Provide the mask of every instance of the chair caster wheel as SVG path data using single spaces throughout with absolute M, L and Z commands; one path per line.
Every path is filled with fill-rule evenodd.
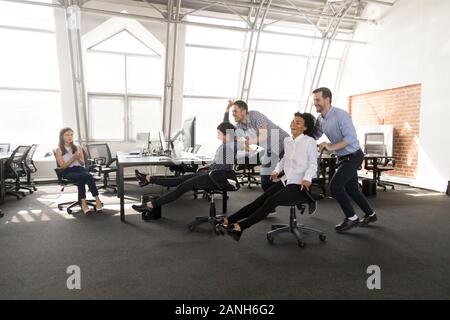
M 71 215 L 72 214 L 72 210 L 71 209 L 67 209 L 67 213 Z
M 34 189 L 32 190 L 37 191 L 37 188 L 35 187 L 32 188 Z
M 63 210 L 62 206 L 58 206 L 58 208 L 61 212 Z
M 326 236 L 324 234 L 320 234 L 322 235 L 319 235 L 319 238 L 321 242 L 326 242 Z
M 301 241 L 298 241 L 298 246 L 302 248 L 304 248 L 306 244 L 303 240 L 299 240 Z
M 274 237 L 273 236 L 268 234 L 266 237 L 268 242 L 270 243 L 268 244 L 273 244 L 274 242 Z

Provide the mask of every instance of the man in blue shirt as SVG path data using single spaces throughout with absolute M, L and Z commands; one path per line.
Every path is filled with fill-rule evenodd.
M 234 101 L 229 100 L 227 108 L 224 117 L 224 122 L 229 121 L 229 109 L 232 108 L 232 115 L 236 123 L 236 136 L 245 138 L 245 147 L 247 152 L 250 145 L 254 144 L 261 146 L 265 149 L 263 157 L 261 159 L 261 186 L 264 191 L 274 184 L 270 181 L 270 177 L 278 162 L 283 156 L 284 152 L 284 139 L 289 136 L 287 132 L 274 123 L 265 115 L 260 112 L 253 110 L 249 111 L 246 103 L 240 100 Z
M 319 88 L 313 91 L 316 110 L 320 114 L 317 120 L 314 136 L 318 140 L 324 133 L 331 143 L 324 142 L 320 144 L 320 151 L 325 149 L 334 153 L 338 156 L 338 168 L 330 183 L 330 190 L 332 194 L 338 202 L 346 217 L 344 221 L 335 227 L 336 231 L 341 232 L 346 231 L 356 226 L 365 226 L 376 221 L 377 217 L 364 195 L 359 190 L 357 170 L 361 165 L 364 159 L 364 155 L 359 144 L 354 126 L 349 114 L 343 110 L 332 106 L 332 92 L 327 88 Z M 357 216 L 351 203 L 350 198 L 360 207 L 366 216 L 361 220 Z

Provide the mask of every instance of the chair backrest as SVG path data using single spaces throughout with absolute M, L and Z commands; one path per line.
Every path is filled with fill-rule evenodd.
M 4 153 L 8 153 L 10 150 L 10 143 L 0 143 L 0 154 Z
M 6 162 L 5 165 L 10 167 L 14 166 L 19 167 L 23 167 L 24 161 L 25 163 L 26 156 L 31 146 L 25 146 L 21 145 L 16 148 Z
M 94 160 L 99 158 L 103 158 L 105 159 L 105 163 L 103 164 L 107 165 L 111 164 L 112 160 L 112 158 L 109 146 L 105 143 L 101 143 L 103 144 L 88 144 L 86 145 L 86 149 L 88 154 L 88 158 Z
M 55 159 L 56 166 L 55 169 L 54 169 L 58 179 L 58 182 L 61 184 L 63 180 L 63 171 L 59 166 L 58 161 L 57 163 L 56 153 L 56 149 L 53 149 L 53 152 Z
M 384 144 L 385 142 L 384 137 L 384 133 L 366 133 L 365 136 L 365 145 L 370 144 Z
M 36 150 L 38 146 L 37 144 L 33 144 L 28 151 L 25 158 L 25 165 L 27 169 L 31 172 L 36 172 L 37 170 L 34 164 L 33 157 Z
M 365 151 L 364 149 L 365 154 L 372 155 L 378 155 L 385 156 L 386 154 L 386 146 L 383 144 L 366 144 L 365 147 Z
M 194 148 L 193 149 L 193 153 L 197 154 L 199 150 L 201 147 L 201 145 L 199 144 L 195 144 Z

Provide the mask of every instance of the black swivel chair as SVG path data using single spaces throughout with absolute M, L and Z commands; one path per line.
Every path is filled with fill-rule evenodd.
M 26 196 L 25 192 L 19 190 L 23 189 L 27 190 L 31 193 L 33 193 L 32 189 L 27 188 L 21 184 L 21 178 L 26 177 L 26 171 L 24 166 L 25 162 L 26 156 L 31 147 L 32 146 L 25 146 L 21 145 L 16 148 L 11 154 L 9 158 L 5 161 L 5 170 L 6 190 L 6 195 L 15 196 L 18 200 Z
M 75 186 L 76 184 L 68 180 L 63 177 L 63 169 L 60 168 L 56 160 L 56 152 L 54 149 L 53 152 L 55 156 L 56 165 L 55 172 L 57 176 L 58 182 L 58 183 L 61 187 L 61 192 L 64 192 L 64 189 L 69 186 Z M 59 210 L 62 211 L 66 206 L 66 210 L 68 214 L 72 214 L 73 213 L 72 209 L 77 206 L 81 208 L 81 199 L 76 200 L 78 201 L 72 201 L 60 203 L 57 204 Z M 96 206 L 96 201 L 94 200 L 86 200 L 88 206 L 92 206 L 95 212 Z
M 257 174 L 255 170 L 256 167 L 261 165 L 259 158 L 259 154 L 256 154 L 256 156 L 250 157 L 247 156 L 244 158 L 245 162 L 241 163 L 235 164 L 235 169 L 238 173 L 237 174 L 239 182 L 241 185 L 247 184 L 248 188 L 252 190 L 252 185 L 259 185 L 262 183 L 256 179 Z
M 212 225 L 213 229 L 216 234 L 220 234 L 220 231 L 216 229 L 216 225 L 220 222 L 220 218 L 226 213 L 227 209 L 227 204 L 228 192 L 233 192 L 239 190 L 240 186 L 238 180 L 234 171 L 230 170 L 213 170 L 208 173 L 214 185 L 214 188 L 204 189 L 207 194 L 210 201 L 210 205 L 209 216 L 204 216 L 196 217 L 194 221 L 189 224 L 189 230 L 194 231 L 199 224 L 205 223 L 209 223 Z M 221 216 L 216 216 L 215 197 L 216 193 L 222 195 L 222 203 L 223 207 Z
M 107 143 L 102 144 L 87 144 L 86 148 L 88 159 L 92 167 L 91 171 L 99 174 L 97 175 L 103 176 L 103 185 L 98 187 L 98 189 L 110 190 L 115 193 L 117 192 L 117 185 L 113 184 L 109 184 L 109 173 L 117 173 L 117 168 L 112 164 L 118 160 L 116 158 L 112 158 L 110 149 Z
M 266 237 L 270 244 L 274 244 L 274 236 L 288 232 L 293 234 L 297 241 L 299 247 L 303 248 L 306 244 L 304 240 L 306 234 L 312 234 L 318 235 L 321 242 L 326 242 L 326 236 L 323 231 L 305 226 L 297 223 L 297 215 L 296 217 L 297 208 L 302 215 L 306 210 L 306 206 L 304 200 L 300 200 L 296 201 L 292 201 L 281 205 L 290 207 L 290 213 L 289 224 L 272 224 L 271 231 L 267 232 Z M 318 164 L 317 178 L 313 180 L 309 191 L 304 191 L 310 200 L 314 202 L 314 213 L 316 209 L 316 203 L 325 197 L 324 192 L 323 194 L 324 188 L 325 178 L 320 176 L 321 170 Z M 283 176 L 285 173 L 280 173 L 279 177 Z M 321 154 L 318 161 L 320 165 Z
M 34 163 L 33 158 L 35 152 L 38 146 L 37 144 L 33 144 L 26 155 L 24 163 L 24 167 L 26 174 L 26 182 L 22 188 L 29 190 L 30 192 L 34 191 L 38 191 L 37 190 L 35 183 L 32 181 L 31 174 L 37 172 L 37 169 Z

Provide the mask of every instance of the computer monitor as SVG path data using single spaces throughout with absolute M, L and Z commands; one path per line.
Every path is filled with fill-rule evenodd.
M 161 147 L 163 151 L 167 151 L 168 150 L 168 146 L 164 136 L 164 133 L 161 131 L 159 131 L 159 138 L 161 145 Z
M 195 135 L 196 117 L 192 117 L 194 118 L 189 118 L 185 120 L 182 127 L 183 131 L 184 150 L 188 150 L 190 148 L 194 148 L 195 146 Z
M 146 132 L 142 133 L 142 132 L 136 134 L 136 144 L 139 149 L 145 149 L 149 147 L 150 137 L 150 133 Z

